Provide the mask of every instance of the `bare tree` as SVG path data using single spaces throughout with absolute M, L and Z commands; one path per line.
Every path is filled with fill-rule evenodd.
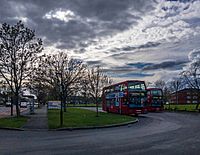
M 7 83 L 12 93 L 16 107 L 17 116 L 20 116 L 19 102 L 18 104 L 20 90 L 22 86 L 24 81 L 28 78 L 32 71 L 32 65 L 35 61 L 37 58 L 37 54 L 41 52 L 43 48 L 42 47 L 42 43 L 41 39 L 37 39 L 35 36 L 35 32 L 34 31 L 30 29 L 25 27 L 23 23 L 20 20 L 16 25 L 12 26 L 6 23 L 2 24 L 0 28 L 0 77 L 4 79 Z
M 101 97 L 102 93 L 103 86 L 104 87 L 110 84 L 111 84 L 112 80 L 106 75 L 104 74 L 103 69 L 102 69 L 98 66 L 96 67 L 95 67 L 90 70 L 88 68 L 88 72 L 89 90 L 90 92 L 89 93 L 90 95 L 93 99 L 96 105 L 96 115 L 98 118 L 98 108 L 99 98 Z
M 69 87 L 66 93 L 68 93 L 66 95 L 68 100 L 69 99 L 73 99 L 78 97 L 76 96 L 78 96 L 82 93 L 80 93 L 82 88 L 82 84 L 84 84 L 80 82 L 82 82 L 82 78 L 84 77 L 82 77 L 79 82 L 74 83 L 74 84 Z M 75 105 L 75 102 L 72 103 Z
M 1 80 L 0 83 L 0 101 L 1 103 L 0 104 L 6 105 L 6 101 L 8 101 L 8 99 L 10 96 L 9 92 L 7 88 L 7 83 L 5 81 Z M 11 111 L 11 117 L 13 115 L 13 111 Z
M 154 85 L 159 88 L 163 90 L 166 85 L 165 81 L 161 80 L 158 80 L 154 82 Z
M 170 92 L 168 87 L 167 86 L 166 82 L 163 80 L 158 80 L 154 82 L 155 87 L 157 87 L 161 89 L 162 89 L 163 93 L 163 97 L 165 102 L 169 100 L 169 92 Z
M 191 62 L 189 66 L 186 70 L 181 73 L 181 74 L 185 80 L 187 85 L 191 88 L 194 89 L 198 90 L 199 92 L 200 88 L 200 59 L 196 59 L 195 61 Z M 196 106 L 196 109 L 198 109 L 200 103 L 198 102 Z
M 47 84 L 46 86 L 42 81 L 36 79 L 30 78 L 28 82 L 25 86 L 34 93 L 32 94 L 36 94 L 37 98 L 38 101 L 40 105 L 43 104 L 44 104 L 48 101 L 49 97 L 50 97 L 54 99 L 54 95 L 53 98 L 52 95 L 50 94 L 55 94 L 55 92 L 51 86 L 50 88 Z
M 175 78 L 171 81 L 170 81 L 169 85 L 171 86 L 169 86 L 171 90 L 175 92 L 176 96 L 176 104 L 178 104 L 178 92 L 182 87 L 182 83 L 183 85 L 182 81 L 183 83 L 182 78 Z
M 81 85 L 81 89 L 80 92 L 83 97 L 85 105 L 86 104 L 87 105 L 90 95 L 89 81 L 87 76 L 86 76 L 82 79 L 81 83 L 80 87 Z
M 146 87 L 150 87 L 152 84 L 153 83 L 149 81 L 145 81 Z
M 189 68 L 181 73 L 181 75 L 185 78 L 186 82 L 189 86 L 190 88 L 199 89 L 200 89 L 200 62 L 195 62 L 191 64 Z
M 34 78 L 39 80 L 43 82 L 46 86 L 54 88 L 55 90 L 59 95 L 60 92 L 61 103 L 63 103 L 64 107 L 64 111 L 66 111 L 66 101 L 67 95 L 68 95 L 71 88 L 82 79 L 83 71 L 84 73 L 85 68 L 84 64 L 79 60 L 70 58 L 66 53 L 60 52 L 58 54 L 48 55 L 44 55 L 40 57 Z

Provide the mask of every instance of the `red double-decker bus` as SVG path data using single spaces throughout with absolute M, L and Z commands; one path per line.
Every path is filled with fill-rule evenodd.
M 134 80 L 128 80 L 130 81 L 126 81 L 115 84 L 112 85 L 104 88 L 103 91 L 102 100 L 103 102 L 102 107 L 104 111 L 106 111 L 114 113 L 124 114 L 128 115 L 133 114 L 137 115 L 142 113 L 146 113 L 147 112 L 146 103 L 147 99 L 147 95 L 146 86 L 144 81 Z
M 153 111 L 163 111 L 163 94 L 162 89 L 158 88 L 148 88 L 147 91 L 147 107 L 148 111 L 152 112 Z

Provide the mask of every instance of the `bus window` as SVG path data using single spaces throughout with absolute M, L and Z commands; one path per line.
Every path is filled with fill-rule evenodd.
M 114 105 L 115 101 L 114 99 L 111 99 L 110 104 L 113 105 Z
M 127 98 L 122 98 L 121 100 L 123 105 L 127 105 L 128 103 Z
M 151 90 L 152 95 L 155 96 L 162 96 L 162 91 L 160 90 Z
M 119 98 L 116 98 L 115 101 L 115 106 L 119 106 Z
M 129 90 L 145 90 L 145 86 L 144 82 L 135 82 L 133 83 L 129 83 L 128 86 Z
M 114 91 L 114 87 L 111 87 L 110 90 L 110 92 L 113 92 Z
M 106 105 L 108 108 L 111 104 L 111 100 L 106 100 Z
M 120 86 L 118 85 L 116 86 L 115 87 L 115 91 L 119 91 L 120 90 Z

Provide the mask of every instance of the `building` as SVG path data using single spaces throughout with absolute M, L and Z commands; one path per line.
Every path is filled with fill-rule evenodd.
M 170 103 L 175 104 L 195 104 L 200 103 L 200 89 L 185 88 L 185 89 L 180 90 L 176 92 L 173 92 L 171 95 L 170 99 Z

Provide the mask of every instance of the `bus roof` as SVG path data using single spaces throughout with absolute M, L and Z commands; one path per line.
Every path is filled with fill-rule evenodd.
M 129 82 L 145 82 L 141 80 L 127 80 L 125 81 L 124 81 L 110 85 L 103 88 L 103 89 L 107 88 L 118 85 Z
M 163 89 L 159 88 L 153 87 L 155 88 L 147 88 L 147 90 L 161 90 Z

